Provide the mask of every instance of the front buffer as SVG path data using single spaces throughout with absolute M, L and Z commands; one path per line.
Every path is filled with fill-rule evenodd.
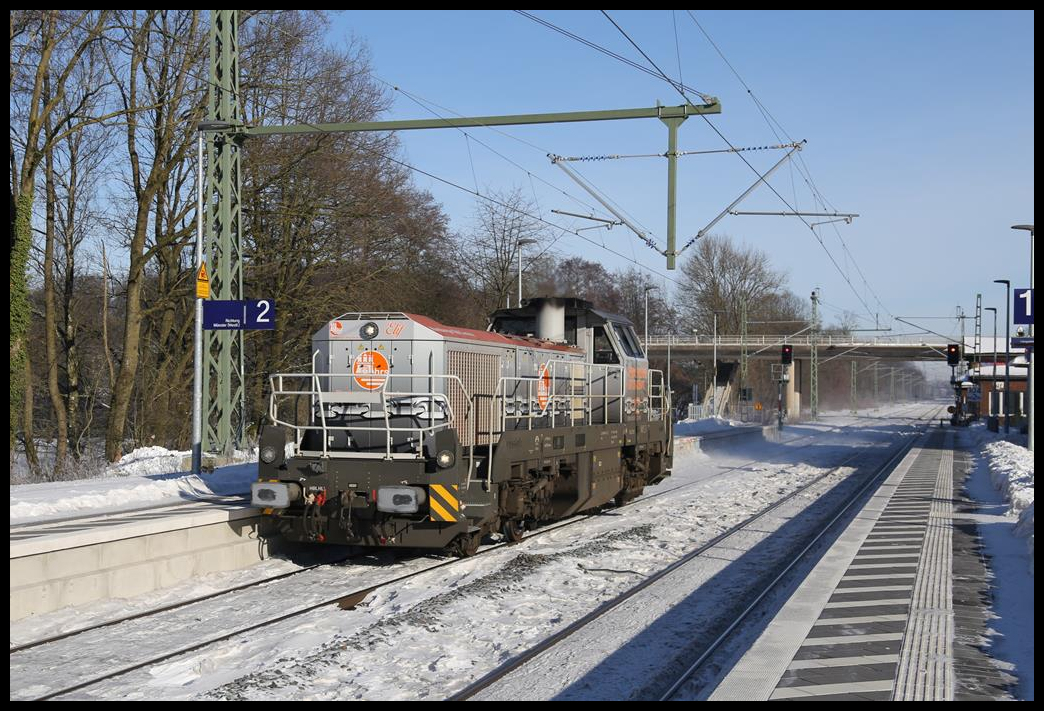
M 271 524 L 269 535 L 278 534 L 288 541 L 376 547 L 448 548 L 467 553 L 481 526 L 481 521 L 469 520 L 459 483 L 466 478 L 466 467 L 460 467 L 460 449 L 450 431 L 440 433 L 439 455 L 421 460 L 387 460 L 370 457 L 348 458 L 315 457 L 300 455 L 287 458 L 279 456 L 285 448 L 285 435 L 276 428 L 267 428 L 262 436 L 259 478 L 252 486 L 252 504 L 260 508 Z M 452 437 L 452 445 L 444 439 Z

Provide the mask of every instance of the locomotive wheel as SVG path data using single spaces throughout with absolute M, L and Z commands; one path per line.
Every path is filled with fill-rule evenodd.
M 524 523 L 520 520 L 506 519 L 502 525 L 502 533 L 509 542 L 516 543 L 522 540 L 525 529 Z
M 482 531 L 460 534 L 449 547 L 453 554 L 459 557 L 469 557 L 476 554 L 482 539 Z
M 623 507 L 632 501 L 636 497 L 625 493 L 621 492 L 614 497 L 614 502 L 617 508 Z

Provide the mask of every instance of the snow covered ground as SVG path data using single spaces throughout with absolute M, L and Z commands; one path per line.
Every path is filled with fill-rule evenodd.
M 32 484 L 11 485 L 10 490 L 10 525 L 34 523 L 73 516 L 109 513 L 188 500 L 200 500 L 249 495 L 250 485 L 257 477 L 257 452 L 236 452 L 235 459 L 244 463 L 217 468 L 213 473 L 196 476 L 181 470 L 183 459 L 189 455 L 189 451 L 174 451 L 159 447 L 148 447 L 135 450 L 107 467 L 102 478 Z M 683 437 L 693 435 L 735 431 L 746 424 L 722 419 L 708 419 L 699 421 L 685 421 L 677 425 L 676 436 Z
M 673 476 L 630 505 L 553 532 L 383 588 L 350 611 L 329 606 L 76 692 L 74 697 L 97 699 L 398 699 L 442 698 L 643 578 L 677 559 L 681 554 L 807 482 L 859 448 L 885 449 L 916 412 L 910 405 L 858 418 L 825 416 L 822 424 L 794 426 L 792 434 L 819 433 L 818 440 L 779 444 L 744 438 L 734 451 L 710 456 L 696 448 L 678 453 Z M 321 569 L 137 623 L 123 623 L 61 646 L 11 655 L 12 698 L 28 698 L 107 668 L 119 668 L 292 609 L 439 561 L 430 556 L 377 565 L 371 563 Z M 28 622 L 17 631 L 22 639 L 44 636 Z M 80 624 L 98 611 L 102 605 L 78 611 Z M 230 587 L 212 578 L 207 586 Z M 211 492 L 215 483 L 201 482 Z
M 994 658 L 1013 666 L 1011 672 L 1019 679 L 1016 698 L 1028 701 L 1034 698 L 1034 655 L 1033 651 L 1034 603 L 1033 544 L 1034 539 L 1033 496 L 1034 483 L 1033 454 L 1025 446 L 1026 436 L 1014 436 L 1014 442 L 1004 440 L 1003 433 L 990 433 L 980 423 L 966 430 L 965 442 L 974 455 L 974 466 L 966 487 L 972 497 L 983 504 L 983 510 L 976 516 L 992 576 L 993 614 L 989 644 Z
M 183 458 L 190 453 L 167 450 L 161 447 L 148 447 L 133 451 L 108 467 L 103 478 L 10 486 L 10 525 L 40 522 L 82 514 L 106 513 L 187 500 L 203 500 L 248 494 L 251 482 L 257 479 L 256 453 L 236 452 L 236 459 L 244 463 L 227 466 L 197 477 L 181 470 Z
M 722 418 L 707 418 L 696 420 L 682 420 L 674 424 L 674 433 L 676 437 L 685 436 L 693 436 L 734 431 L 742 427 L 760 428 L 762 425 L 752 425 L 733 420 Z

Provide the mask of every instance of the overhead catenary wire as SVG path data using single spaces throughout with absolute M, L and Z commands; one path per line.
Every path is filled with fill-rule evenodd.
M 656 251 L 661 254 L 666 255 L 666 252 L 659 247 L 649 236 L 640 230 L 634 225 L 621 213 L 613 209 L 592 186 L 587 185 L 581 177 L 571 169 L 563 163 L 558 161 L 557 156 L 551 155 L 551 160 L 571 178 L 587 191 L 626 226 L 647 245 Z
M 514 10 L 519 14 L 550 29 L 611 57 L 647 74 L 661 78 L 652 71 L 636 62 L 584 38 L 528 12 L 521 10 Z M 680 87 L 699 96 L 705 101 L 709 99 L 709 95 L 691 87 L 678 83 Z
M 556 156 L 556 160 L 573 162 L 596 161 L 642 158 L 666 158 L 670 156 L 666 151 L 659 153 L 637 154 L 611 154 L 587 156 Z M 798 142 L 785 144 L 721 149 L 678 151 L 674 155 L 680 156 L 718 154 L 770 150 L 776 150 L 796 147 Z
M 634 252 L 633 237 L 637 236 L 648 246 L 661 254 L 667 253 L 657 245 L 655 240 L 650 236 L 654 233 L 646 227 L 638 220 L 631 215 L 618 203 L 594 185 L 586 176 L 582 176 L 582 182 L 576 178 L 580 175 L 577 170 L 575 175 L 570 175 L 571 178 L 580 183 L 583 187 L 615 216 L 621 217 L 624 221 L 631 229 L 633 233 L 631 236 L 632 258 L 630 261 L 640 265 L 640 262 L 637 261 L 637 256 Z M 402 90 L 397 86 L 377 77 L 378 81 L 382 82 L 396 90 L 406 94 L 407 96 L 437 117 L 446 120 L 445 118 L 428 107 L 423 106 L 417 98 Z M 476 140 L 485 147 L 527 173 L 531 180 L 533 176 L 531 172 L 523 168 L 517 164 L 472 136 L 472 140 Z M 620 59 L 629 63 L 638 68 L 650 74 L 649 70 L 643 68 L 639 65 L 606 50 L 605 51 L 609 54 L 613 55 Z M 689 87 L 684 87 L 704 98 L 705 100 L 710 101 L 711 97 Z M 496 131 L 503 135 L 520 140 L 503 131 Z M 467 136 L 471 135 L 459 127 L 453 126 Z M 550 23 L 545 23 L 534 16 L 530 19 L 535 19 L 542 24 L 550 25 Z M 277 28 L 269 24 L 268 26 L 278 31 L 283 32 L 282 28 Z M 553 151 L 545 151 L 545 155 L 552 156 Z M 564 167 L 566 166 L 559 166 L 568 174 L 571 172 Z M 537 147 L 535 145 L 526 141 L 521 141 L 533 147 Z M 632 226 L 632 223 L 639 226 L 642 229 L 638 229 Z M 590 208 L 591 206 L 578 200 L 582 204 Z M 529 15 L 523 11 L 518 11 L 520 14 Z M 492 130 L 498 130 L 492 127 L 484 126 Z M 572 33 L 559 30 L 568 35 Z M 546 250 L 545 248 L 538 257 L 542 255 Z M 591 46 L 598 47 L 591 42 Z M 434 102 L 427 102 L 437 106 Z M 439 107 L 448 111 L 445 107 Z M 598 48 L 603 50 L 605 48 Z M 548 181 L 541 181 L 546 183 Z
M 574 181 L 578 183 L 602 204 L 604 208 L 608 209 L 611 214 L 618 216 L 622 213 L 627 214 L 621 207 L 589 182 L 586 177 L 580 178 L 578 170 L 572 173 L 567 170 L 566 172 Z M 526 173 L 529 176 L 532 188 L 533 173 L 486 144 L 479 139 L 472 137 L 471 139 L 476 141 L 498 156 Z M 387 84 L 405 95 L 423 108 L 439 118 L 445 120 L 450 123 L 448 119 L 426 106 L 416 97 L 398 87 L 378 78 L 378 80 Z M 579 204 L 583 205 L 594 211 L 598 210 L 590 204 L 572 196 L 572 194 L 557 187 L 537 176 L 537 179 L 561 193 L 569 197 Z M 564 233 L 560 233 L 555 239 L 535 256 L 527 262 L 527 266 L 530 266 L 546 253 L 562 237 Z M 645 240 L 648 245 L 654 249 L 660 251 L 654 242 L 650 241 L 642 232 L 633 227 L 631 229 Z M 503 131 L 496 130 L 493 126 L 484 126 L 491 130 L 495 130 L 505 136 L 511 137 L 511 135 Z M 527 141 L 521 141 L 525 144 L 538 150 L 542 150 L 539 146 Z M 458 126 L 452 126 L 466 136 L 471 136 L 468 132 Z M 632 243 L 632 261 L 637 262 L 637 256 L 634 252 Z M 444 107 L 438 107 L 444 110 L 460 116 L 458 113 Z M 578 234 L 580 230 L 576 229 L 571 232 Z M 545 155 L 554 155 L 549 153 L 545 153 Z M 538 210 L 541 207 L 537 203 Z M 534 191 L 534 200 L 535 198 L 535 188 Z M 435 105 L 433 102 L 427 102 Z M 603 241 L 602 246 L 605 246 Z
M 529 175 L 532 180 L 533 176 L 542 183 L 590 209 L 598 211 L 594 206 L 543 179 L 491 147 L 473 135 L 468 134 L 475 141 L 503 159 Z M 445 120 L 448 125 L 451 121 L 429 107 L 433 106 L 450 114 L 463 118 L 462 114 L 405 90 L 398 86 L 377 77 L 378 80 L 406 96 L 436 117 Z M 615 210 L 624 214 L 632 222 L 638 225 L 646 235 L 653 233 L 624 208 L 593 183 L 591 179 L 574 169 L 577 174 L 603 198 L 612 205 Z M 482 125 L 483 127 L 523 144 L 542 153 L 546 156 L 554 155 L 554 151 L 513 135 L 497 127 Z M 456 126 L 451 127 L 467 134 L 463 129 Z
M 636 255 L 631 258 L 591 239 L 579 234 L 578 230 L 571 230 L 541 217 L 530 215 L 513 207 L 481 194 L 478 190 L 472 191 L 448 180 L 427 172 L 391 157 L 375 149 L 363 146 L 365 150 L 371 151 L 403 166 L 451 186 L 477 196 L 483 199 L 499 203 L 503 207 L 519 212 L 529 217 L 540 221 L 561 231 L 541 252 L 527 262 L 527 266 L 531 266 L 538 259 L 544 255 L 565 234 L 573 234 L 634 264 L 647 272 L 656 274 L 677 284 L 681 283 L 662 273 L 652 269 L 638 261 Z M 402 93 L 440 119 L 448 120 L 427 106 L 417 97 L 395 85 L 375 76 L 377 80 Z M 478 142 L 489 150 L 526 173 L 532 178 L 532 173 L 460 128 L 454 126 L 467 136 Z M 486 126 L 484 127 L 523 143 L 547 155 L 551 152 L 523 139 L 521 139 L 495 127 Z M 592 209 L 597 209 L 587 203 L 574 197 L 567 192 L 551 184 L 537 176 L 537 179 L 581 204 Z M 293 39 L 300 39 L 269 23 L 259 16 L 258 20 L 275 30 L 280 32 Z M 331 133 L 307 122 L 302 123 L 322 133 Z M 426 102 L 450 113 L 457 113 L 445 107 L 439 106 L 433 102 Z M 608 197 L 603 196 L 625 214 L 624 210 Z M 631 218 L 635 222 L 641 226 L 641 223 Z
M 770 129 L 779 141 L 783 140 L 776 128 L 789 140 L 793 140 L 791 136 L 757 96 L 725 55 L 721 49 L 697 19 L 691 10 L 685 10 L 690 18 L 747 92 Z M 822 204 L 824 208 L 838 210 L 822 193 L 817 186 L 803 157 L 798 155 L 797 170 L 813 195 L 814 200 Z M 870 292 L 879 306 L 892 318 L 892 313 L 882 301 L 867 279 L 860 266 L 858 261 L 852 253 L 840 232 L 835 225 L 833 229 L 844 250 L 850 257 L 864 285 Z
M 467 193 L 529 218 L 578 237 L 646 270 L 683 287 L 682 282 L 649 267 L 575 231 L 541 217 L 519 209 L 504 202 L 412 165 L 369 146 L 359 145 L 357 148 L 376 154 L 389 161 L 449 186 Z M 333 131 L 327 130 L 308 122 L 301 123 L 319 133 L 333 133 Z
M 663 72 L 658 66 L 606 11 L 601 12 L 610 22 L 645 59 L 659 74 L 661 78 L 673 87 L 689 105 L 694 105 L 685 92 L 677 86 L 676 82 Z M 822 239 L 803 217 L 797 216 L 806 225 L 819 243 L 838 272 L 849 286 L 853 293 L 866 309 L 868 313 L 873 313 L 866 301 L 855 288 L 847 274 L 842 269 Z M 758 177 L 791 211 L 798 212 L 771 184 L 764 180 L 764 176 L 740 153 L 735 153 Z M 709 127 L 730 147 L 736 148 L 724 135 L 705 115 L 700 114 Z
M 506 162 L 526 173 L 530 180 L 536 179 L 546 186 L 579 204 L 592 210 L 597 210 L 598 208 L 558 186 L 553 184 L 531 171 L 465 130 L 457 126 L 451 126 L 466 136 Z M 449 124 L 450 120 L 431 107 L 436 107 L 442 111 L 462 117 L 459 113 L 438 104 L 404 89 L 400 86 L 387 81 L 375 75 L 377 80 L 409 99 L 424 110 L 436 117 L 445 120 Z M 483 126 L 488 130 L 493 131 L 508 138 L 515 140 L 545 155 L 547 150 L 529 141 L 517 137 L 494 126 Z

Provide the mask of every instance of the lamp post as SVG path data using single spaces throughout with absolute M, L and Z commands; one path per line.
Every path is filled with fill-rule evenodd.
M 712 376 L 713 380 L 712 401 L 712 408 L 715 418 L 718 414 L 717 395 L 717 314 L 717 310 L 713 314 L 713 359 Z
M 698 366 L 698 356 L 694 354 L 693 364 L 695 373 L 694 375 L 693 388 L 693 404 L 694 408 L 699 405 L 698 398 L 698 388 L 697 386 L 699 373 Z M 698 335 L 698 329 L 692 329 L 693 341 L 697 346 L 699 342 Z M 695 414 L 695 409 L 693 409 L 693 414 Z
M 1005 328 L 1006 339 L 1005 350 L 1006 354 L 1005 365 L 1005 391 L 1002 399 L 1005 418 L 1005 435 L 1008 435 L 1010 430 L 1010 319 L 1010 280 L 1000 279 L 993 282 L 1006 286 L 1006 311 Z
M 997 336 L 997 307 L 984 307 L 984 310 L 991 311 L 993 312 L 993 343 L 994 347 L 993 364 L 993 375 L 994 391 L 996 388 L 996 375 L 997 361 L 998 357 L 996 340 Z
M 201 473 L 202 437 L 202 368 L 203 364 L 202 353 L 202 299 L 197 295 L 194 306 L 194 362 L 192 424 L 192 474 L 198 477 Z M 203 128 L 199 126 L 197 132 L 197 234 L 195 252 L 195 268 L 198 274 L 204 260 L 203 213 L 204 172 L 203 161 L 204 148 L 203 137 Z
M 537 240 L 526 238 L 517 240 L 516 244 L 518 249 L 518 307 L 521 308 L 522 304 L 522 251 L 523 246 L 531 244 L 536 244 Z
M 644 298 L 645 322 L 644 326 L 645 336 L 644 346 L 645 345 L 646 356 L 648 359 L 649 345 L 649 315 L 648 311 L 649 297 L 649 292 L 653 290 L 659 290 L 660 287 L 655 285 L 646 285 L 644 288 Z
M 1032 348 L 1027 351 L 1030 360 L 1029 375 L 1027 383 L 1027 390 L 1029 394 L 1028 420 L 1028 450 L 1034 451 L 1034 410 L 1033 405 L 1034 363 L 1033 350 Z M 1012 229 L 1028 231 L 1030 234 L 1030 251 L 1031 255 L 1030 262 L 1030 288 L 1033 289 L 1034 275 L 1033 261 L 1034 251 L 1034 243 L 1033 239 L 1034 225 L 1013 225 Z M 1030 337 L 1033 338 L 1034 332 L 1034 327 L 1032 323 L 1030 325 Z

